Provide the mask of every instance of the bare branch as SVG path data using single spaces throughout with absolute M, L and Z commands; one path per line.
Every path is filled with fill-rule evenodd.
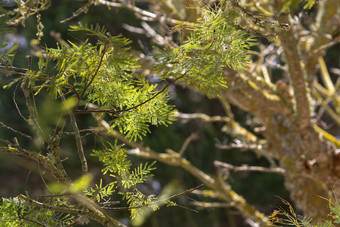
M 254 83 L 243 75 L 239 73 L 237 73 L 233 70 L 231 69 L 227 69 L 228 73 L 225 77 L 228 77 L 240 88 L 241 92 L 242 92 L 248 95 L 252 100 L 256 100 L 256 102 L 273 111 L 280 113 L 290 114 L 292 111 L 290 106 L 287 106 L 287 103 L 283 102 L 282 98 L 276 95 L 277 94 L 272 94 L 266 91 L 263 91 L 256 87 Z
M 21 132 L 10 127 L 6 125 L 2 122 L 0 122 L 0 126 L 5 128 L 16 133 L 20 134 L 20 135 L 25 137 L 31 140 L 32 140 L 32 137 Z
M 197 139 L 198 139 L 198 135 L 196 133 L 192 133 L 185 141 L 181 148 L 179 152 L 180 155 L 182 156 L 187 147 L 190 143 L 191 142 Z
M 61 23 L 65 23 L 70 21 L 74 19 L 82 14 L 87 12 L 89 10 L 90 6 L 92 6 L 95 2 L 95 0 L 88 0 L 88 2 L 83 6 L 76 11 L 74 12 L 72 16 L 61 21 L 59 22 Z
M 56 167 L 51 159 L 41 154 L 33 152 L 28 151 L 17 146 L 9 146 L 7 147 L 0 147 L 0 153 L 4 153 L 11 154 L 19 156 L 35 161 L 42 166 L 55 178 L 59 181 L 63 183 L 68 183 L 72 181 L 65 175 L 65 171 Z
M 137 16 L 142 17 L 142 20 L 149 21 L 158 21 L 162 23 L 165 23 L 173 25 L 182 24 L 191 24 L 191 23 L 183 21 L 178 20 L 164 16 L 160 16 L 154 13 L 144 10 L 141 9 L 133 5 L 129 4 L 120 3 L 116 2 L 112 2 L 104 0 L 99 0 L 98 3 L 101 4 L 106 5 L 110 7 L 121 8 L 125 8 L 130 10 L 136 13 Z
M 70 118 L 71 124 L 73 128 L 75 135 L 76 144 L 79 157 L 81 162 L 83 175 L 84 174 L 88 172 L 88 167 L 86 158 L 84 150 L 81 139 L 80 133 L 76 120 L 74 113 L 71 109 L 68 109 L 68 111 Z M 66 100 L 62 92 L 60 90 L 60 95 L 64 103 Z
M 149 207 L 154 205 L 158 205 L 166 203 L 168 201 L 174 200 L 176 198 L 186 195 L 195 191 L 204 185 L 202 184 L 199 185 L 193 188 L 189 189 L 186 190 L 180 193 L 176 194 L 173 195 L 167 198 L 158 200 L 154 202 L 144 205 L 132 207 L 112 207 L 114 208 L 106 207 L 102 209 L 111 210 L 126 210 L 137 209 L 145 207 Z
M 107 134 L 119 139 L 134 149 L 128 151 L 128 154 L 136 155 L 137 156 L 160 161 L 169 165 L 182 167 L 184 169 L 200 180 L 203 184 L 212 189 L 216 193 L 218 197 L 226 201 L 235 202 L 235 206 L 244 214 L 257 221 L 261 223 L 268 223 L 267 219 L 262 213 L 258 212 L 255 208 L 248 204 L 246 202 L 242 197 L 228 187 L 221 187 L 220 182 L 218 182 L 213 178 L 199 169 L 194 166 L 187 160 L 181 157 L 179 153 L 173 151 L 165 153 L 158 153 L 153 151 L 149 148 L 145 148 L 142 146 L 126 139 L 124 136 L 117 132 L 111 130 Z M 98 122 L 103 128 L 110 129 L 109 125 L 103 120 Z
M 231 121 L 232 120 L 228 117 L 220 116 L 209 116 L 205 114 L 199 113 L 194 113 L 190 114 L 177 112 L 175 116 L 176 117 L 180 119 L 186 120 L 199 119 L 209 122 L 227 122 L 227 123 Z
M 234 166 L 230 164 L 218 161 L 214 161 L 214 165 L 217 167 L 226 168 L 224 169 L 235 171 L 249 171 L 258 172 L 271 173 L 275 173 L 283 175 L 287 172 L 284 169 L 280 168 L 267 168 L 259 166 L 250 166 L 246 165 L 238 166 Z
M 39 207 L 50 210 L 63 213 L 78 214 L 85 214 L 86 212 L 84 210 L 80 209 L 73 208 L 69 207 L 53 206 L 37 201 L 25 196 L 26 195 L 20 195 L 16 198 L 23 200 L 32 206 Z
M 192 201 L 194 202 L 190 202 L 190 205 L 196 206 L 200 209 L 218 208 L 234 207 L 234 203 L 228 203 L 212 202 L 206 202 Z

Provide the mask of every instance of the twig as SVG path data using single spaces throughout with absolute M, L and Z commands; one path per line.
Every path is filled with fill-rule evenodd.
M 107 47 L 107 43 L 105 43 L 102 51 L 104 52 L 102 54 L 100 60 L 96 69 L 96 70 L 92 76 L 92 77 L 88 83 L 84 88 L 82 92 L 78 98 L 77 104 L 75 105 L 74 110 L 75 111 L 76 111 L 78 107 L 80 102 L 84 96 L 87 90 L 94 80 L 95 78 L 98 74 L 99 70 L 102 65 L 104 57 L 106 53 Z
M 167 44 L 167 42 L 161 35 L 157 34 L 157 33 L 151 26 L 146 23 L 147 22 L 142 21 L 141 24 L 145 31 L 146 31 L 146 35 L 150 37 L 150 36 L 152 37 L 154 42 L 158 45 L 163 46 Z
M 25 75 L 28 70 L 29 69 L 15 67 L 13 66 L 0 66 L 0 72 L 13 72 L 21 75 Z
M 3 153 L 12 154 L 26 158 L 30 160 L 34 160 L 35 161 L 40 165 L 44 167 L 49 173 L 59 181 L 63 183 L 68 183 L 72 181 L 66 176 L 65 175 L 63 171 L 56 168 L 53 162 L 47 157 L 39 153 L 33 152 L 28 151 L 17 146 L 9 145 L 11 146 L 5 147 L 0 147 L 0 153 Z
M 313 54 L 316 55 L 320 55 L 320 53 L 321 53 L 325 50 L 326 50 L 331 47 L 339 43 L 340 43 L 340 37 L 338 37 L 333 40 L 319 47 L 313 51 Z
M 83 147 L 81 139 L 80 133 L 76 120 L 75 116 L 72 110 L 68 109 L 68 111 L 70 118 L 71 124 L 73 128 L 75 135 L 76 144 L 78 152 L 79 157 L 81 162 L 83 175 L 84 174 L 88 172 L 88 167 L 86 158 Z M 59 91 L 61 97 L 64 103 L 66 100 L 61 90 Z
M 73 15 L 72 16 L 61 21 L 59 22 L 61 23 L 65 23 L 70 21 L 81 15 L 81 14 L 86 12 L 87 10 L 88 12 L 89 7 L 95 3 L 95 1 L 93 0 L 89 0 L 86 4 L 73 13 Z
M 211 190 L 197 190 L 191 193 L 193 193 L 193 194 L 209 198 L 219 198 L 218 192 L 217 194 L 215 191 Z
M 250 96 L 260 104 L 273 111 L 280 113 L 290 114 L 292 111 L 291 107 L 286 104 L 283 99 L 275 94 L 268 93 L 270 92 L 263 91 L 255 86 L 254 85 L 255 83 L 240 73 L 238 73 L 232 69 L 228 68 L 230 69 L 225 70 L 229 73 L 225 77 L 230 77 L 240 89 L 241 91 L 242 92 Z
M 195 119 L 199 119 L 203 120 L 207 122 L 230 122 L 230 118 L 229 117 L 221 116 L 209 116 L 205 114 L 199 113 L 194 113 L 190 114 L 177 112 L 175 116 L 176 117 L 180 119 L 188 120 Z
M 64 46 L 64 47 L 69 48 L 70 46 L 66 41 L 61 38 L 61 34 L 60 32 L 56 32 L 52 30 L 50 32 L 50 36 L 51 36 L 57 40 L 57 42 Z
M 28 122 L 33 128 L 40 137 L 40 139 L 44 140 L 45 138 L 42 136 L 44 135 L 43 131 L 40 126 L 37 119 L 37 110 L 35 105 L 36 104 L 31 102 L 30 91 L 28 87 L 28 78 L 24 78 L 21 84 L 21 89 L 22 89 L 24 94 L 25 100 L 26 105 L 29 112 L 29 118 Z
M 192 133 L 185 141 L 182 146 L 179 152 L 177 152 L 181 155 L 179 156 L 182 156 L 187 147 L 190 143 L 191 142 L 197 139 L 198 139 L 198 135 L 196 133 Z
M 124 24 L 126 23 L 122 24 L 122 27 L 128 31 L 134 33 L 141 34 L 145 35 L 143 34 L 146 34 L 146 31 L 144 29 L 137 27 L 132 26 L 128 24 Z
M 237 171 L 251 171 L 258 172 L 271 173 L 275 173 L 283 175 L 287 172 L 284 169 L 280 168 L 267 168 L 259 166 L 250 166 L 246 165 L 238 166 L 234 166 L 230 164 L 222 162 L 216 160 L 215 162 L 214 160 L 214 165 L 217 167 L 221 167 L 226 169 L 239 172 Z
M 189 203 L 191 204 L 189 205 L 193 205 L 199 207 L 201 209 L 218 208 L 222 208 L 231 207 L 235 205 L 234 203 L 226 203 L 210 202 L 204 202 L 194 201 Z
M 15 88 L 13 95 L 13 101 L 20 117 L 26 122 L 28 122 L 28 121 L 23 115 L 21 112 L 19 107 L 16 101 L 16 95 L 17 89 L 19 85 L 19 83 L 18 83 Z
M 86 212 L 85 210 L 73 208 L 69 207 L 53 206 L 43 203 L 39 202 L 27 197 L 24 195 L 18 195 L 17 198 L 25 201 L 32 206 L 37 206 L 45 209 L 52 210 L 57 212 L 75 214 L 85 214 Z
M 0 122 L 0 125 L 5 128 L 21 135 L 31 140 L 32 140 L 32 137 L 21 132 L 10 127 L 6 125 L 2 122 Z
M 37 221 L 27 218 L 19 216 L 19 218 L 25 220 L 36 224 L 42 226 L 47 227 L 47 226 Z
M 139 206 L 131 207 L 113 207 L 111 208 L 105 207 L 102 209 L 111 210 L 126 210 L 137 209 L 145 207 L 148 207 L 154 205 L 158 205 L 158 204 L 173 200 L 174 199 L 190 193 L 191 193 L 196 190 L 203 186 L 203 184 L 201 184 L 193 188 L 185 190 L 186 191 L 176 194 L 175 194 L 167 198 L 156 201 L 148 204 Z
M 151 97 L 148 99 L 136 105 L 126 109 L 118 110 L 80 110 L 76 110 L 73 112 L 81 114 L 96 113 L 104 113 L 117 114 L 130 111 L 131 110 L 135 109 L 143 105 L 152 100 L 162 93 L 169 87 L 177 81 L 185 76 L 188 72 L 187 70 L 184 74 L 178 77 L 171 82 L 169 83 L 165 86 L 159 91 Z
M 220 144 L 220 142 L 215 145 L 217 147 L 215 148 L 228 150 L 231 149 L 239 149 L 243 151 L 250 150 L 263 150 L 263 145 L 259 144 L 250 144 L 246 143 L 244 144 L 240 142 L 238 143 L 234 143 L 226 145 L 224 144 Z
M 162 23 L 165 23 L 173 25 L 182 24 L 192 25 L 192 23 L 178 20 L 164 16 L 158 16 L 157 14 L 144 10 L 141 9 L 133 5 L 129 4 L 120 3 L 116 2 L 112 2 L 104 0 L 99 0 L 98 3 L 112 7 L 119 8 L 125 8 L 130 10 L 143 17 L 144 17 L 143 20 L 148 21 L 158 21 Z
M 100 126 L 97 130 L 104 132 L 105 134 L 110 136 L 116 138 L 121 141 L 125 144 L 133 148 L 138 148 L 142 150 L 143 148 L 144 150 L 143 146 L 140 146 L 140 145 L 129 140 L 124 136 L 118 132 L 110 129 L 110 125 L 104 120 L 99 120 L 98 123 Z

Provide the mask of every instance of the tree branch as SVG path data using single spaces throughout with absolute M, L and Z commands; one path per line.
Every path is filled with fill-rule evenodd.
M 214 165 L 217 167 L 226 168 L 224 169 L 235 171 L 251 171 L 258 172 L 271 173 L 275 173 L 283 175 L 287 172 L 284 169 L 280 168 L 267 168 L 259 166 L 250 166 L 246 165 L 238 166 L 234 166 L 230 164 L 222 162 L 216 160 L 215 162 L 214 160 Z
M 177 81 L 185 76 L 188 72 L 187 70 L 184 74 L 180 76 L 175 79 L 170 83 L 169 83 L 160 90 L 155 94 L 151 97 L 144 101 L 134 106 L 130 107 L 126 109 L 118 110 L 111 110 L 113 109 L 105 110 L 76 110 L 73 112 L 81 114 L 96 113 L 104 113 L 117 114 L 130 111 L 131 110 L 135 109 L 143 105 L 152 100 L 162 93 L 169 87 Z
M 188 25 L 192 25 L 192 23 L 188 22 L 182 21 L 164 16 L 160 16 L 154 13 L 144 10 L 141 9 L 133 5 L 129 4 L 120 3 L 116 2 L 112 2 L 104 0 L 99 0 L 98 3 L 101 4 L 111 7 L 120 8 L 125 8 L 130 10 L 134 12 L 144 18 L 140 18 L 143 20 L 148 21 L 158 21 L 162 23 L 168 23 L 166 24 L 176 25 L 180 24 L 182 25 L 186 24 Z
M 102 51 L 104 52 L 102 54 L 100 60 L 96 69 L 96 70 L 92 76 L 92 77 L 88 83 L 84 88 L 84 89 L 80 95 L 78 99 L 77 103 L 74 108 L 74 110 L 76 110 L 82 98 L 84 97 L 85 93 L 89 87 L 92 83 L 95 78 L 98 74 L 99 70 L 102 65 L 104 57 L 106 53 L 107 47 L 107 43 L 105 43 Z
M 294 96 L 296 101 L 296 109 L 297 115 L 296 122 L 301 130 L 307 128 L 310 124 L 311 117 L 308 97 L 310 92 L 306 86 L 306 75 L 304 70 L 301 65 L 302 63 L 297 43 L 299 42 L 295 37 L 296 33 L 293 25 L 290 30 L 279 33 L 279 37 L 283 47 L 290 77 L 292 84 L 294 92 Z M 284 18 L 288 23 L 288 16 L 285 14 Z
M 192 141 L 196 140 L 197 138 L 198 140 L 198 135 L 196 133 L 192 133 L 185 141 L 180 149 L 181 150 L 177 153 L 181 154 L 179 155 L 182 156 L 188 146 L 191 142 Z
M 248 95 L 252 100 L 256 100 L 257 105 L 260 104 L 269 109 L 276 112 L 281 113 L 289 114 L 293 111 L 291 109 L 287 104 L 288 103 L 283 102 L 282 98 L 278 96 L 275 94 L 271 94 L 264 90 L 264 91 L 257 88 L 255 84 L 250 80 L 241 74 L 236 72 L 235 71 L 231 69 L 227 69 L 228 73 L 225 78 L 230 78 L 239 88 L 243 93 Z
M 117 132 L 112 130 L 108 131 L 108 135 L 121 140 L 129 146 L 135 149 L 133 149 L 128 151 L 128 154 L 136 155 L 137 156 L 160 161 L 169 165 L 182 167 L 184 169 L 200 180 L 203 184 L 217 192 L 218 197 L 223 200 L 228 201 L 235 202 L 235 207 L 239 209 L 242 213 L 251 218 L 257 222 L 264 224 L 269 224 L 268 220 L 265 216 L 250 205 L 246 203 L 245 199 L 232 190 L 228 187 L 221 187 L 220 183 L 210 176 L 194 166 L 187 160 L 181 157 L 180 158 L 180 154 L 172 150 L 166 153 L 158 153 L 153 151 L 149 148 L 145 148 L 138 144 L 127 140 L 124 136 Z M 110 129 L 109 125 L 103 120 L 98 122 L 101 127 L 108 130 Z
M 56 167 L 51 159 L 41 154 L 25 150 L 17 146 L 13 146 L 3 147 L 4 146 L 0 147 L 0 152 L 3 153 L 12 154 L 26 158 L 35 161 L 40 165 L 44 167 L 52 176 L 60 182 L 63 183 L 70 183 L 71 181 L 66 175 L 65 177 L 65 172 L 57 168 Z
M 74 113 L 72 110 L 68 109 L 68 111 L 70 118 L 71 123 L 75 136 L 76 144 L 79 157 L 81 162 L 83 175 L 84 174 L 88 172 L 88 167 L 87 162 L 82 143 L 80 133 L 76 120 Z M 60 95 L 64 103 L 66 100 L 62 92 L 60 90 Z

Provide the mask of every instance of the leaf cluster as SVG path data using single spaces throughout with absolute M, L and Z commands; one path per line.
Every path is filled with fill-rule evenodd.
M 340 224 L 340 203 L 336 200 L 334 203 L 331 198 L 328 200 L 329 204 L 330 213 L 329 214 L 330 220 L 326 220 L 318 223 L 314 225 L 311 224 L 312 220 L 311 218 L 307 217 L 299 217 L 295 212 L 293 208 L 289 202 L 281 198 L 280 199 L 288 208 L 288 212 L 285 208 L 280 207 L 272 213 L 269 217 L 272 223 L 276 226 L 286 226 L 309 227 L 332 227 L 337 226 L 334 224 Z
M 129 49 L 128 45 L 131 41 L 121 36 L 112 36 L 99 26 L 88 26 L 80 24 L 77 26 L 71 26 L 70 31 L 79 32 L 86 32 L 90 37 L 94 36 L 96 39 L 95 43 L 91 43 L 89 38 L 81 44 L 77 44 L 69 42 L 70 47 L 62 46 L 55 48 L 46 48 L 46 54 L 41 54 L 38 66 L 39 70 L 37 72 L 31 71 L 26 74 L 30 77 L 29 86 L 38 94 L 42 89 L 47 88 L 50 94 L 55 98 L 70 96 L 74 97 L 78 100 L 74 109 L 74 113 L 106 113 L 112 116 L 112 128 L 117 127 L 121 133 L 126 134 L 127 138 L 135 140 L 140 139 L 149 132 L 149 125 L 166 125 L 171 123 L 173 114 L 172 106 L 167 104 L 168 99 L 167 90 L 158 90 L 157 86 L 152 84 L 142 75 L 137 75 L 133 72 L 138 65 L 138 58 L 128 53 Z M 89 104 L 93 105 L 97 108 L 90 110 L 86 109 Z
M 185 29 L 190 31 L 187 39 L 177 48 L 169 48 L 156 55 L 159 65 L 160 73 L 162 78 L 172 78 L 175 80 L 184 80 L 189 84 L 209 95 L 213 94 L 217 95 L 223 87 L 227 87 L 225 78 L 222 74 L 224 69 L 227 67 L 237 70 L 241 70 L 249 63 L 250 57 L 250 47 L 255 44 L 254 39 L 244 32 L 232 26 L 233 22 L 236 18 L 232 14 L 221 11 L 223 10 L 214 11 L 207 8 L 202 17 L 197 19 L 197 23 L 191 26 L 186 26 Z M 176 29 L 181 27 L 181 25 L 177 25 Z
M 132 164 L 127 158 L 126 150 L 120 145 L 114 144 L 116 145 L 108 144 L 111 146 L 103 150 L 93 150 L 92 156 L 98 157 L 101 162 L 103 163 L 104 167 L 102 171 L 104 175 L 108 173 L 115 179 L 104 187 L 101 179 L 100 184 L 88 190 L 87 195 L 91 196 L 95 195 L 98 202 L 108 199 L 118 188 L 124 188 L 118 193 L 123 195 L 123 199 L 125 199 L 131 211 L 131 217 L 134 218 L 138 215 L 142 214 L 144 206 L 150 207 L 155 210 L 159 208 L 156 204 L 152 204 L 157 198 L 153 195 L 146 196 L 137 189 L 137 185 L 145 182 L 147 178 L 152 177 L 151 171 L 155 169 L 154 166 L 155 162 L 151 163 L 140 164 L 138 167 L 132 169 Z
M 52 211 L 52 210 L 30 206 L 29 204 L 22 200 L 17 197 L 15 198 L 2 198 L 2 202 L 0 204 L 0 222 L 2 226 L 21 226 L 25 227 L 32 226 L 66 226 L 74 221 L 74 216 L 69 214 L 64 214 Z M 60 199 L 51 199 L 49 203 L 53 206 L 62 206 Z

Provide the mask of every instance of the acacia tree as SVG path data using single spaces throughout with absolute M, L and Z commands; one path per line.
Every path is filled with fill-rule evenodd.
M 2 199 L 2 222 L 7 221 L 10 225 L 37 224 L 49 225 L 72 224 L 85 224 L 91 219 L 107 226 L 123 225 L 103 211 L 120 209 L 109 202 L 109 198 L 116 193 L 121 194 L 129 206 L 133 218 L 144 211 L 143 207 L 157 208 L 161 204 L 177 205 L 170 201 L 175 195 L 164 200 L 145 195 L 138 190 L 138 184 L 143 183 L 153 169 L 153 165 L 145 164 L 133 169 L 126 155 L 130 154 L 155 160 L 183 168 L 199 180 L 210 190 L 194 191 L 204 197 L 213 197 L 238 209 L 250 224 L 270 225 L 269 219 L 233 190 L 226 180 L 230 171 L 250 171 L 273 172 L 284 176 L 286 187 L 305 215 L 317 220 L 326 217 L 325 201 L 314 196 L 333 198 L 339 196 L 339 158 L 336 149 L 340 142 L 323 128 L 321 121 L 326 118 L 339 126 L 339 85 L 329 73 L 324 60 L 327 50 L 340 42 L 336 32 L 339 27 L 339 3 L 335 1 L 322 1 L 314 5 L 314 1 L 306 1 L 303 8 L 295 1 L 242 1 L 200 2 L 172 3 L 147 2 L 148 10 L 139 8 L 133 3 L 98 0 L 88 2 L 63 23 L 77 20 L 95 5 L 106 5 L 109 9 L 125 8 L 133 12 L 141 21 L 141 28 L 125 26 L 128 30 L 149 36 L 157 47 L 151 53 L 137 53 L 128 48 L 129 40 L 121 36 L 113 36 L 100 26 L 70 25 L 70 32 L 86 33 L 89 38 L 79 43 L 72 41 L 66 42 L 57 36 L 58 48 L 39 48 L 39 41 L 43 35 L 43 19 L 40 12 L 49 8 L 49 1 L 17 1 L 14 9 L 6 11 L 8 25 L 12 26 L 25 22 L 26 18 L 34 15 L 37 20 L 37 38 L 32 43 L 34 47 L 26 69 L 13 66 L 14 47 L 2 52 L 2 71 L 10 76 L 6 87 L 16 86 L 22 89 L 28 114 L 22 117 L 32 130 L 30 136 L 18 131 L 3 123 L 4 127 L 31 141 L 29 147 L 16 138 L 9 141 L 3 140 L 2 152 L 16 155 L 35 161 L 46 170 L 56 183 L 50 185 L 48 199 L 38 201 L 26 195 L 20 195 L 13 199 Z M 226 126 L 221 130 L 237 139 L 228 144 L 216 144 L 221 149 L 248 149 L 267 159 L 271 167 L 249 166 L 235 166 L 215 159 L 216 176 L 210 175 L 196 167 L 183 157 L 184 150 L 193 137 L 189 137 L 179 152 L 168 150 L 161 154 L 137 142 L 150 131 L 149 125 L 167 125 L 176 119 L 198 119 L 209 122 L 222 122 Z M 92 115 L 99 126 L 90 131 L 116 138 L 117 143 L 102 142 L 103 149 L 94 149 L 91 155 L 98 157 L 103 165 L 103 174 L 110 173 L 113 178 L 109 184 L 98 183 L 92 186 L 87 164 L 88 154 L 83 150 L 82 131 L 78 128 L 77 117 L 82 114 Z M 209 116 L 202 113 L 180 113 L 167 104 L 169 98 L 168 88 L 174 85 L 181 85 L 219 100 L 225 111 L 226 116 Z M 67 121 L 71 125 L 84 176 L 72 181 L 63 165 L 60 145 L 63 141 Z M 39 115 L 40 104 L 34 102 L 35 98 L 42 94 L 51 96 L 55 101 L 51 107 L 59 112 L 53 122 L 53 130 Z M 248 130 L 235 120 L 230 105 L 249 113 L 254 130 Z M 148 80 L 150 75 L 156 75 L 163 87 L 159 88 Z M 32 56 L 39 59 L 36 65 L 32 63 Z M 303 14 L 312 8 L 311 15 Z M 334 76 L 339 69 L 333 69 Z M 155 22 L 152 27 L 147 22 Z M 12 214 L 19 210 L 18 215 Z M 64 116 L 69 115 L 68 121 Z

